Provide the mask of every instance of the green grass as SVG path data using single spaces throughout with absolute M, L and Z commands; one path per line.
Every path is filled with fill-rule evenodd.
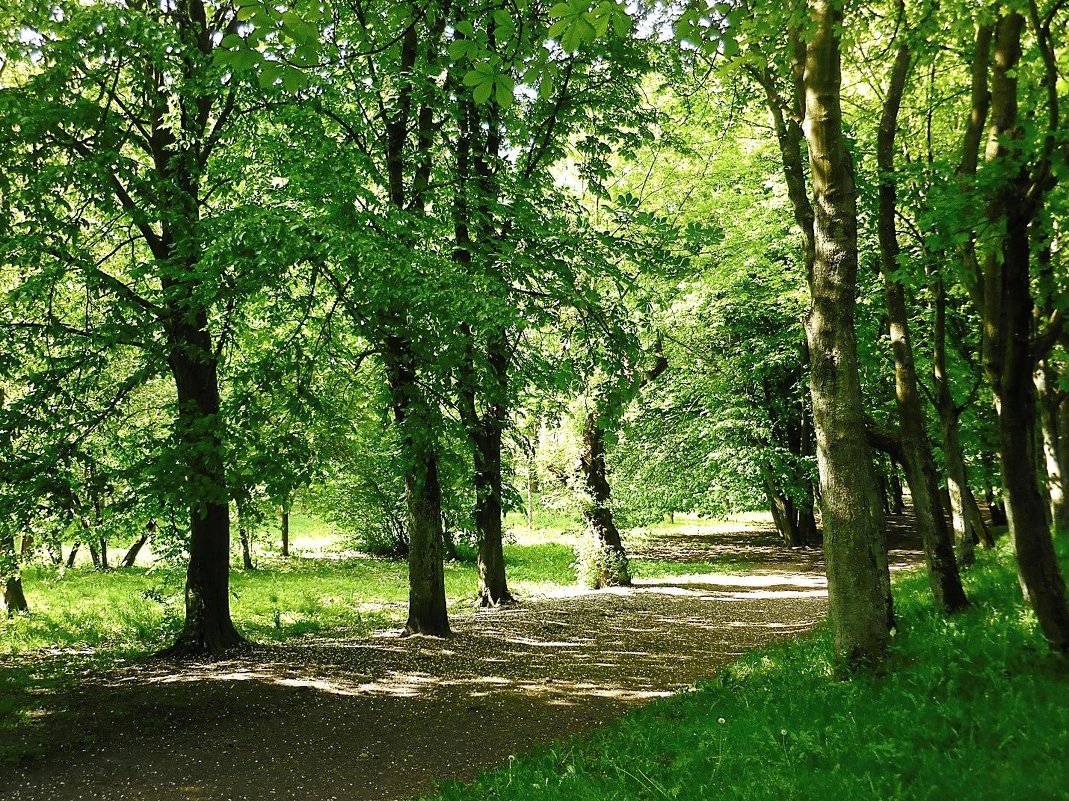
M 0 617 L 0 656 L 63 650 L 105 649 L 128 654 L 163 647 L 177 632 L 182 612 L 183 573 L 178 569 L 136 568 L 100 573 L 83 566 L 60 574 L 51 568 L 29 567 L 22 574 L 32 612 L 9 619 Z M 405 562 L 365 558 L 331 559 L 294 557 L 290 559 L 260 557 L 257 571 L 234 570 L 231 575 L 232 612 L 239 629 L 256 641 L 277 641 L 300 635 L 360 637 L 374 629 L 402 622 L 408 597 L 407 568 Z M 506 565 L 511 589 L 522 597 L 575 583 L 573 547 L 557 541 L 537 544 L 506 546 Z M 445 566 L 446 591 L 451 603 L 461 605 L 474 597 L 477 578 L 474 564 L 453 561 Z M 663 577 L 738 568 L 710 563 L 677 563 L 635 559 L 635 576 Z
M 1050 656 L 1020 595 L 1007 542 L 995 551 L 984 554 L 965 579 L 973 607 L 949 622 L 932 615 L 924 573 L 905 574 L 895 584 L 900 624 L 887 674 L 840 681 L 833 678 L 829 633 L 823 629 L 805 638 L 746 657 L 694 691 L 656 702 L 591 735 L 512 761 L 469 784 L 444 786 L 438 801 L 566 799 L 607 801 L 611 799 L 815 799 L 1069 799 L 1069 673 L 1063 661 Z M 1069 568 L 1069 541 L 1059 542 L 1063 566 Z

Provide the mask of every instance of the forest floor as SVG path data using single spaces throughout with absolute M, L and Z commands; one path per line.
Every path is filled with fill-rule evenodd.
M 824 615 L 826 590 L 819 550 L 782 550 L 769 531 L 751 527 L 738 531 L 697 527 L 665 537 L 646 539 L 636 547 L 637 554 L 678 562 L 681 575 L 636 580 L 634 588 L 596 592 L 565 587 L 505 609 L 454 614 L 452 639 L 398 638 L 395 630 L 376 631 L 369 639 L 305 639 L 283 645 L 259 646 L 237 659 L 195 665 L 139 660 L 88 671 L 74 684 L 58 687 L 42 711 L 15 736 L 37 738 L 38 757 L 0 768 L 0 797 L 34 800 L 110 799 L 394 799 L 430 792 L 440 780 L 463 780 L 538 747 L 606 723 L 635 706 L 690 687 L 748 651 L 812 628 Z M 686 563 L 712 560 L 744 562 L 746 572 L 687 573 Z M 908 547 L 891 552 L 897 567 L 915 564 L 921 555 Z

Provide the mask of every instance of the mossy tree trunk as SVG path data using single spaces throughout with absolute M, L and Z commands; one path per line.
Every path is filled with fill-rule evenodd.
M 865 422 L 858 371 L 854 316 L 858 264 L 856 192 L 852 165 L 842 130 L 840 33 L 842 22 L 841 4 L 829 0 L 811 0 L 813 29 L 807 50 L 804 81 L 806 102 L 805 133 L 809 148 L 813 194 L 815 255 L 810 283 L 812 306 L 806 323 L 811 363 L 810 378 L 820 483 L 830 611 L 837 662 L 845 669 L 880 666 L 886 657 L 893 617 L 881 505 L 872 454 L 865 436 Z
M 593 409 L 584 416 L 581 438 L 580 471 L 586 496 L 583 509 L 583 517 L 587 524 L 597 556 L 598 575 L 591 580 L 599 588 L 609 586 L 629 586 L 631 582 L 630 568 L 626 551 L 611 508 L 611 489 L 606 472 L 604 433 L 597 411 Z

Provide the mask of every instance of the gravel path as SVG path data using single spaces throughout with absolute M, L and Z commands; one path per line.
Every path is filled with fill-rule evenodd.
M 330 641 L 277 648 L 259 648 L 241 659 L 180 668 L 162 663 L 138 664 L 87 677 L 58 707 L 68 709 L 56 719 L 54 751 L 45 758 L 0 779 L 0 798 L 57 801 L 73 799 L 142 799 L 156 801 L 275 798 L 302 801 L 398 799 L 432 791 L 433 780 L 468 778 L 519 753 L 609 721 L 631 707 L 690 685 L 750 649 L 807 629 L 824 616 L 826 593 L 820 561 L 812 551 L 793 563 L 780 558 L 762 566 L 749 551 L 747 561 L 755 569 L 744 575 L 706 575 L 639 581 L 633 589 L 595 593 L 565 592 L 501 610 L 468 613 L 454 618 L 454 637 L 445 641 L 422 638 L 400 639 L 388 631 L 360 641 Z

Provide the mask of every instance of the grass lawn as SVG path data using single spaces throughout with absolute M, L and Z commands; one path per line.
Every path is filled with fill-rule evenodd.
M 564 799 L 770 799 L 776 801 L 800 799 L 1069 799 L 1069 670 L 1063 661 L 1049 655 L 1020 594 L 1007 541 L 994 552 L 982 554 L 965 579 L 973 607 L 949 621 L 931 615 L 926 576 L 916 571 L 896 580 L 896 600 L 900 622 L 887 675 L 843 682 L 832 678 L 829 633 L 824 629 L 787 645 L 749 655 L 694 691 L 653 703 L 596 733 L 510 762 L 467 785 L 445 785 L 437 801 Z M 1058 544 L 1064 570 L 1069 568 L 1069 540 L 1063 536 Z
M 278 641 L 297 636 L 361 637 L 376 628 L 404 623 L 408 594 L 406 562 L 375 558 L 339 551 L 334 533 L 299 514 L 292 517 L 294 556 L 286 560 L 270 549 L 256 553 L 256 571 L 231 571 L 232 613 L 240 631 L 255 641 Z M 161 564 L 99 573 L 83 562 L 71 570 L 59 571 L 51 567 L 29 566 L 22 574 L 32 613 L 0 620 L 0 657 L 32 653 L 94 651 L 102 658 L 110 651 L 120 656 L 148 652 L 165 646 L 181 625 L 184 571 Z M 575 584 L 574 559 L 578 535 L 568 530 L 570 520 L 553 518 L 552 525 L 527 530 L 512 519 L 514 534 L 505 551 L 510 588 L 521 597 Z M 472 549 L 461 549 L 468 558 L 445 564 L 447 598 L 459 608 L 476 596 L 477 576 Z M 712 562 L 675 563 L 662 560 L 634 559 L 633 570 L 638 578 L 740 570 L 740 565 Z M 656 531 L 671 531 L 681 527 L 666 525 Z

